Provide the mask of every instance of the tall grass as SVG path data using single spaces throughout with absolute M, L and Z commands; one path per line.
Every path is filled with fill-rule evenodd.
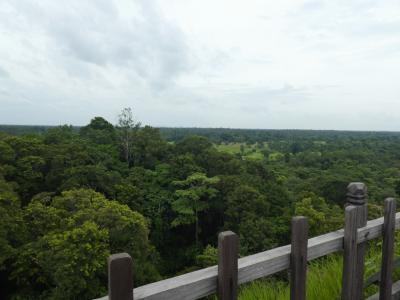
M 342 258 L 338 256 L 331 256 L 313 263 L 309 266 L 307 277 L 307 299 L 324 300 L 339 299 L 341 291 Z M 290 289 L 287 282 L 280 281 L 273 279 L 266 279 L 253 282 L 241 288 L 239 295 L 239 299 L 244 300 L 262 299 L 269 300 L 285 300 L 290 298 Z
M 342 286 L 342 276 L 343 260 L 341 254 L 334 254 L 310 263 L 307 274 L 307 280 L 306 287 L 307 299 L 314 300 L 325 300 L 340 299 Z M 239 299 L 244 300 L 262 299 L 269 300 L 285 300 L 290 299 L 290 288 L 287 281 L 278 280 L 273 278 L 263 279 L 248 284 L 241 287 L 239 293 Z M 364 275 L 365 279 L 375 273 L 380 269 L 381 261 L 381 240 L 377 240 L 374 244 L 370 245 L 366 255 Z M 374 284 L 364 290 L 364 296 L 366 297 L 378 292 L 378 287 Z M 400 270 L 396 270 L 393 275 L 394 281 L 400 279 Z M 396 246 L 396 254 L 399 255 L 400 249 Z
M 312 300 L 335 300 L 341 298 L 343 261 L 341 253 L 337 253 L 316 260 L 311 262 L 308 267 L 306 289 L 307 299 Z M 280 280 L 274 277 L 270 277 L 262 279 L 240 286 L 238 299 L 243 300 L 286 300 L 290 299 L 290 287 L 287 280 Z M 364 274 L 364 280 L 379 271 L 381 264 L 381 255 L 382 238 L 369 243 L 366 254 Z M 378 292 L 378 285 L 372 285 L 364 290 L 364 297 L 370 296 Z M 395 256 L 400 258 L 400 232 L 396 232 Z M 400 280 L 400 267 L 393 272 L 393 282 Z M 206 299 L 217 299 L 213 296 Z

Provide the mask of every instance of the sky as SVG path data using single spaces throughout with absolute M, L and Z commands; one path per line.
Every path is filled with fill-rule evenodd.
M 380 130 L 400 131 L 400 1 L 342 0 L 329 1 L 261 0 L 200 0 L 91 0 L 0 0 L 0 124 L 59 125 L 63 124 L 86 125 L 95 116 L 102 116 L 115 125 L 119 112 L 125 107 L 131 107 L 137 120 L 153 126 L 294 129 Z

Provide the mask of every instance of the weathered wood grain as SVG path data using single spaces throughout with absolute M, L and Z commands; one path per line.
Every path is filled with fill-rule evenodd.
M 353 182 L 348 185 L 347 190 L 347 202 L 349 205 L 353 205 L 357 207 L 356 219 L 357 228 L 361 228 L 366 226 L 368 217 L 367 216 L 368 213 L 367 208 L 367 187 L 364 183 L 360 182 Z M 357 261 L 355 267 L 355 278 L 354 276 L 355 283 L 354 292 L 352 298 L 354 300 L 359 300 L 363 299 L 363 287 L 364 269 L 365 261 L 366 243 L 360 243 L 357 248 L 357 253 L 356 257 Z
M 342 287 L 342 300 L 350 300 L 355 299 L 356 292 L 357 260 L 357 218 L 358 208 L 352 205 L 346 207 L 345 211 L 345 215 L 344 244 L 343 264 Z
M 238 236 L 234 232 L 230 231 L 226 231 L 219 234 L 218 239 L 218 291 L 217 295 L 219 300 L 237 300 L 238 280 L 238 255 L 239 257 L 238 248 L 238 243 L 239 245 Z
M 367 246 L 365 242 L 358 244 L 357 251 L 356 278 L 355 276 L 356 283 L 355 292 L 353 298 L 355 300 L 360 300 L 364 299 L 364 292 L 363 287 L 364 283 L 363 278 L 364 280 L 365 259 L 366 247 Z M 357 207 L 357 228 L 361 228 L 366 226 L 367 222 L 367 205 L 365 204 Z
M 132 263 L 132 259 L 129 254 L 126 253 L 112 254 L 108 259 L 108 291 L 110 300 L 133 300 L 133 284 Z
M 395 221 L 396 208 L 396 204 L 395 199 L 391 198 L 385 199 L 384 216 L 383 236 L 382 255 L 382 259 L 381 274 L 379 298 L 381 300 L 387 300 L 391 299 L 392 281 L 393 260 L 394 250 Z
M 292 218 L 291 229 L 291 246 L 290 269 L 291 273 L 290 288 L 290 296 L 291 300 L 306 300 L 306 289 L 307 255 L 308 231 L 308 223 L 307 218 L 301 216 Z
M 198 299 L 217 292 L 217 266 L 211 267 L 164 280 L 139 287 L 134 289 L 135 300 L 146 299 L 146 300 L 185 299 Z M 290 264 L 290 245 L 287 245 L 238 259 L 238 283 L 240 284 L 273 274 L 289 268 Z M 343 249 L 343 230 L 338 230 L 308 240 L 308 261 L 312 260 Z M 358 229 L 358 243 L 377 238 L 382 235 L 383 223 L 383 217 L 368 222 L 366 227 Z M 396 229 L 400 229 L 400 213 L 396 213 Z M 98 299 L 105 300 L 109 298 L 106 296 Z

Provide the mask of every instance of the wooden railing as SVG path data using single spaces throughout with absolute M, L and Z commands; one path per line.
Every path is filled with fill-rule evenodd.
M 108 259 L 109 277 L 109 295 L 97 300 L 140 300 L 197 299 L 216 293 L 219 299 L 237 299 L 238 285 L 271 275 L 284 270 L 290 269 L 291 300 L 305 300 L 306 290 L 306 276 L 307 262 L 332 253 L 343 250 L 343 271 L 342 300 L 355 300 L 362 299 L 364 284 L 364 263 L 366 242 L 383 236 L 381 272 L 369 281 L 380 283 L 380 294 L 374 297 L 381 300 L 392 299 L 392 277 L 395 229 L 400 229 L 400 213 L 396 213 L 396 201 L 392 198 L 386 199 L 384 217 L 373 220 L 367 222 L 367 201 L 366 186 L 361 183 L 352 183 L 348 185 L 347 204 L 345 211 L 345 228 L 316 237 L 308 239 L 308 223 L 306 217 L 294 217 L 291 224 L 292 240 L 291 245 L 287 245 L 238 259 L 238 238 L 236 234 L 230 231 L 220 233 L 218 240 L 218 265 L 146 285 L 133 289 L 132 270 L 132 260 L 128 254 L 114 254 Z

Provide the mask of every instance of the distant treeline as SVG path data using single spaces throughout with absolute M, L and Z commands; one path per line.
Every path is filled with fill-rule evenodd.
M 52 128 L 56 127 L 58 126 L 44 125 L 1 125 L 0 123 L 0 131 L 11 135 L 21 135 L 38 134 L 42 134 Z M 76 131 L 80 130 L 78 126 L 72 126 L 72 129 L 73 127 Z
M 272 130 L 185 128 L 155 128 L 140 125 L 134 118 L 130 109 L 123 109 L 116 126 L 101 117 L 95 117 L 85 126 L 0 126 L 0 295 L 5 299 L 91 299 L 107 294 L 107 258 L 111 253 L 128 252 L 135 262 L 135 284 L 139 285 L 215 264 L 217 260 L 217 233 L 224 230 L 232 230 L 240 236 L 240 256 L 263 251 L 289 242 L 290 233 L 288 225 L 293 215 L 308 216 L 311 236 L 338 229 L 343 225 L 343 206 L 348 183 L 352 181 L 365 181 L 369 190 L 369 216 L 373 219 L 382 215 L 381 204 L 385 197 L 400 195 L 400 133 L 296 130 Z
M 388 137 L 400 138 L 400 132 L 370 131 L 348 131 L 326 130 L 307 130 L 285 129 L 241 129 L 219 128 L 169 128 L 165 127 L 160 129 L 162 136 L 169 141 L 179 141 L 190 135 L 197 135 L 206 137 L 211 141 L 215 143 L 230 143 L 235 142 L 239 143 L 244 142 L 250 144 L 272 140 L 316 140 L 320 139 L 327 140 L 333 140 L 338 138 L 361 139 Z
M 328 130 L 308 130 L 286 129 L 243 129 L 221 128 L 198 128 L 194 127 L 190 128 L 176 127 L 160 127 L 159 130 L 162 137 L 166 140 L 176 142 L 182 140 L 186 137 L 191 135 L 195 135 L 207 137 L 211 141 L 215 143 L 243 143 L 252 144 L 258 142 L 264 142 L 270 140 L 316 140 L 320 139 L 327 140 L 334 140 L 338 138 L 361 139 L 381 138 L 384 137 L 389 138 L 391 137 L 396 138 L 400 138 L 400 132 L 380 131 L 350 131 Z M 42 125 L 0 125 L 0 131 L 13 135 L 42 134 L 48 130 L 58 126 Z M 70 126 L 77 133 L 82 126 Z

